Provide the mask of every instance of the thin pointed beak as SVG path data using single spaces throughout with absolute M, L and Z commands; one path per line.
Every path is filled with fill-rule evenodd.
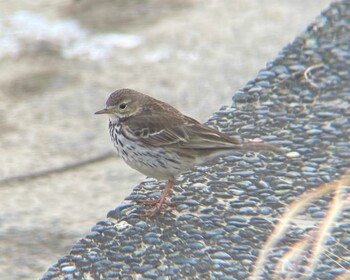
M 98 111 L 93 114 L 108 114 L 112 113 L 112 110 L 107 108 L 105 108 L 103 109 Z

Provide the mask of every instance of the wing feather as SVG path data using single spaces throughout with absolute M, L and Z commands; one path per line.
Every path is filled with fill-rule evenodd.
M 191 118 L 180 114 L 179 115 L 177 109 L 176 112 L 169 112 L 169 114 L 160 114 L 156 112 L 143 112 L 142 116 L 135 116 L 126 121 L 126 125 L 123 127 L 125 135 L 129 135 L 130 138 L 136 139 L 147 145 L 158 147 L 176 147 L 186 149 L 227 149 L 238 148 L 242 145 L 240 140 L 226 135 L 206 126 Z

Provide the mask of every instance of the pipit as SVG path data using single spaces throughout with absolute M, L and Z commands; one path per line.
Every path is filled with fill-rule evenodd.
M 106 108 L 96 112 L 95 114 L 109 114 L 109 130 L 112 141 L 120 156 L 129 166 L 150 177 L 160 180 L 167 180 L 167 183 L 159 199 L 151 200 L 141 200 L 142 203 L 155 206 L 152 210 L 146 211 L 144 216 L 153 216 L 159 212 L 168 210 L 161 207 L 165 204 L 172 205 L 164 199 L 172 187 L 175 179 L 180 173 L 197 165 L 202 165 L 215 159 L 229 154 L 233 150 L 241 149 L 248 150 L 275 150 L 274 146 L 263 143 L 242 143 L 238 138 L 230 137 L 195 120 L 185 115 L 170 105 L 166 103 L 131 89 L 118 89 L 110 95 L 106 103 Z

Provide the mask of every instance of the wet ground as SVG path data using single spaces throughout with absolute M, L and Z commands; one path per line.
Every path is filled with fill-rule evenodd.
M 95 111 L 102 108 L 107 97 L 114 89 L 124 87 L 134 88 L 170 103 L 187 114 L 204 121 L 223 104 L 231 104 L 230 98 L 234 92 L 255 76 L 258 71 L 311 22 L 331 1 L 179 1 L 138 1 L 125 5 L 125 1 L 65 1 L 42 1 L 0 2 L 0 72 L 0 131 L 0 179 L 61 166 L 113 151 L 109 138 L 106 118 L 92 115 Z M 66 172 L 30 180 L 9 183 L 0 185 L 0 279 L 32 279 L 40 276 L 51 263 L 67 252 L 75 241 L 86 234 L 96 221 L 105 217 L 106 213 L 120 203 L 144 177 L 131 169 L 116 157 Z

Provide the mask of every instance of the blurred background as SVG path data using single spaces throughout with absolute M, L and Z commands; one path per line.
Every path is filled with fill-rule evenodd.
M 330 4 L 331 0 L 234 0 L 171 0 L 137 0 L 133 1 L 115 0 L 65 0 L 21 1 L 0 1 L 0 180 L 42 170 L 59 167 L 114 151 L 107 129 L 108 121 L 105 116 L 94 116 L 94 112 L 103 108 L 108 95 L 116 89 L 126 87 L 135 89 L 167 102 L 189 115 L 203 122 L 222 105 L 230 105 L 233 93 L 251 79 L 290 42 Z M 144 177 L 130 168 L 116 156 L 77 169 L 24 181 L 0 183 L 0 279 L 31 279 L 39 277 L 58 258 L 68 253 L 72 244 L 85 235 L 98 220 L 105 218 L 107 212 L 117 206 Z

